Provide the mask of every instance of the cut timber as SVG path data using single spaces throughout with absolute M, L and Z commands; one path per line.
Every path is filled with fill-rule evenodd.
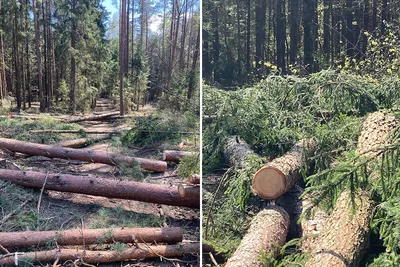
M 85 161 L 85 162 L 98 163 L 102 163 L 110 165 L 117 165 L 124 164 L 130 166 L 140 165 L 140 167 L 146 170 L 157 172 L 165 172 L 167 168 L 167 163 L 163 161 L 132 157 L 111 153 L 103 153 L 90 150 L 80 149 L 66 148 L 58 146 L 45 145 L 3 138 L 0 138 L 0 149 L 5 149 L 10 151 L 24 153 L 23 154 L 44 156 L 50 158 L 60 158 Z
M 78 229 L 58 231 L 36 231 L 14 232 L 0 232 L 1 245 L 7 248 L 25 248 L 35 246 L 44 246 L 50 242 L 57 242 L 57 244 L 63 246 L 78 245 L 101 244 L 118 242 L 125 243 L 155 243 L 169 243 L 171 244 L 181 242 L 183 238 L 183 233 L 182 229 L 177 227 L 153 228 L 127 228 L 96 229 Z
M 369 222 L 372 215 L 373 205 L 366 193 L 357 193 L 355 198 L 356 206 L 354 210 L 355 214 L 351 214 L 351 202 L 349 192 L 343 192 L 336 202 L 334 210 L 330 216 L 323 230 L 314 243 L 311 257 L 305 266 L 315 267 L 318 266 L 359 266 L 360 262 L 363 257 L 368 245 L 369 233 Z M 379 159 L 380 155 L 373 150 L 383 145 L 391 142 L 390 135 L 399 123 L 394 116 L 383 112 L 378 111 L 368 115 L 364 121 L 361 133 L 358 139 L 356 153 L 363 156 Z M 376 171 L 371 174 L 370 178 L 372 182 L 379 180 L 379 171 Z
M 121 130 L 113 131 L 92 130 L 83 130 L 85 129 L 79 130 L 55 130 L 50 129 L 46 130 L 31 130 L 28 132 L 33 133 L 74 133 L 81 134 L 79 133 L 94 134 L 119 134 Z
M 197 185 L 201 183 L 201 178 L 199 174 L 191 174 L 190 176 L 189 174 L 188 180 L 190 184 L 192 184 Z
M 151 258 L 158 258 L 161 256 L 168 258 L 176 257 L 180 257 L 188 255 L 195 255 L 200 253 L 200 243 L 182 243 L 175 245 L 165 245 L 151 246 L 140 244 L 124 250 L 108 251 L 92 251 L 84 249 L 64 249 L 64 248 L 45 251 L 40 251 L 23 253 L 19 253 L 17 260 L 22 266 L 24 262 L 34 263 L 35 262 L 53 262 L 57 260 L 65 262 L 69 260 L 73 261 L 80 259 L 85 263 L 89 264 L 117 262 L 121 261 Z M 15 253 L 10 253 L 8 257 L 4 255 L 0 258 L 0 265 L 15 265 L 16 261 Z
M 31 171 L 19 171 L 0 169 L 0 179 L 24 186 L 35 188 L 40 188 L 44 187 L 44 189 L 64 192 L 79 193 L 83 194 L 113 198 L 127 199 L 159 204 L 197 208 L 201 205 L 199 198 L 181 197 L 178 193 L 175 187 L 169 187 L 164 185 L 145 183 L 130 181 L 119 181 L 119 180 L 61 174 L 49 174 Z
M 88 116 L 84 117 L 80 117 L 68 120 L 65 121 L 68 123 L 73 123 L 85 121 L 93 121 L 105 119 L 114 116 L 119 115 L 119 112 L 114 112 L 110 113 L 107 113 L 99 115 Z
M 195 152 L 182 151 L 174 150 L 165 150 L 163 154 L 163 160 L 165 161 L 169 161 L 176 162 L 178 163 L 182 157 L 188 156 L 192 156 L 198 154 Z
M 230 136 L 225 142 L 224 146 L 223 147 L 224 157 L 227 163 L 232 167 L 239 168 L 243 167 L 243 164 L 245 160 L 245 157 L 249 155 L 254 155 L 258 157 L 260 157 L 259 155 L 255 154 L 248 144 L 242 139 L 237 136 Z
M 343 192 L 338 199 L 334 209 L 327 222 L 325 227 L 318 237 L 315 243 L 315 248 L 310 258 L 305 265 L 306 267 L 329 266 L 347 267 L 352 266 L 359 266 L 360 261 L 368 245 L 369 223 L 373 207 L 370 200 L 365 193 L 357 194 L 356 199 L 355 214 L 351 214 L 351 198 L 349 192 Z
M 253 267 L 264 266 L 260 260 L 261 252 L 263 250 L 266 254 L 271 253 L 276 256 L 280 249 L 280 248 L 285 242 L 289 226 L 289 216 L 284 209 L 278 206 L 271 206 L 266 209 L 258 213 L 252 220 L 249 228 L 246 234 L 242 240 L 239 246 L 234 253 L 228 260 L 225 267 L 252 266 Z
M 291 150 L 283 156 L 273 160 L 257 171 L 252 180 L 252 191 L 262 198 L 272 200 L 277 198 L 288 191 L 297 181 L 299 177 L 299 171 L 304 163 L 307 154 L 312 153 L 316 147 L 315 141 L 307 139 L 303 139 L 295 144 Z
M 105 134 L 107 135 L 102 135 L 91 137 L 86 138 L 82 138 L 71 140 L 63 141 L 56 144 L 56 145 L 64 147 L 70 147 L 75 148 L 84 147 L 93 144 L 93 143 L 109 139 L 111 139 L 111 134 Z
M 181 197 L 196 198 L 200 199 L 200 186 L 193 186 L 189 185 L 179 184 L 178 187 L 178 192 Z

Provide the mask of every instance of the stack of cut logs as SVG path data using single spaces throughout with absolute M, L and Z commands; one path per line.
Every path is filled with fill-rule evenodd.
M 166 257 L 179 257 L 200 252 L 200 246 L 198 242 L 183 242 L 183 232 L 181 228 L 173 227 L 166 227 L 162 228 L 124 228 L 102 229 L 78 229 L 58 231 L 27 232 L 6 232 L 0 233 L 0 248 L 8 254 L 0 256 L 0 266 L 16 264 L 24 262 L 54 262 L 80 259 L 86 263 L 104 263 L 135 259 Z M 164 185 L 75 175 L 36 172 L 5 169 L 0 169 L 0 179 L 26 187 L 107 197 L 134 200 L 151 203 L 194 208 L 200 208 L 200 189 L 196 185 L 196 190 L 190 189 L 185 189 L 183 194 L 175 188 Z M 167 161 L 179 162 L 180 158 L 188 154 L 190 152 L 172 151 L 165 151 L 164 155 L 165 161 L 133 157 L 112 153 L 105 153 L 82 149 L 66 148 L 62 144 L 48 145 L 26 142 L 10 139 L 0 138 L 0 149 L 30 155 L 37 155 L 52 158 L 59 158 L 112 165 L 139 166 L 146 170 L 156 172 L 165 172 L 167 168 Z M 90 251 L 85 248 L 79 249 L 60 248 L 59 246 L 84 246 L 92 244 L 106 244 L 116 242 L 131 244 L 128 249 L 121 251 Z M 51 242 L 57 245 L 58 249 L 23 253 L 9 253 L 9 249 L 14 249 L 47 246 Z M 193 175 L 188 178 L 194 184 L 200 184 L 200 176 Z M 76 119 L 72 122 L 82 121 L 80 119 Z M 198 193 L 192 193 L 198 189 Z
M 300 176 L 299 171 L 307 155 L 315 150 L 317 144 L 312 140 L 300 140 L 287 154 L 269 162 L 254 175 L 251 188 L 253 192 L 264 199 L 275 200 L 276 205 L 271 205 L 254 216 L 246 234 L 238 248 L 228 260 L 225 267 L 240 266 L 263 266 L 260 259 L 261 251 L 275 255 L 279 254 L 280 246 L 284 245 L 291 231 L 291 237 L 301 237 L 303 241 L 301 250 L 311 255 L 304 266 L 358 266 L 368 247 L 369 222 L 373 208 L 372 202 L 366 192 L 360 192 L 355 201 L 355 214 L 351 214 L 351 206 L 350 193 L 346 191 L 339 196 L 333 211 L 330 215 L 317 208 L 313 218 L 309 219 L 304 219 L 298 224 L 297 222 L 302 211 L 310 205 L 312 196 L 305 196 L 301 199 L 299 198 L 304 190 L 296 184 Z M 376 112 L 368 115 L 363 124 L 363 128 L 358 140 L 357 153 L 363 156 L 376 157 L 378 152 L 371 152 L 378 147 L 390 142 L 390 134 L 396 127 L 398 123 L 395 117 L 387 113 L 381 112 Z M 226 158 L 231 166 L 241 166 L 247 154 L 252 154 L 256 155 L 244 141 L 237 137 L 231 137 L 226 143 L 224 149 Z M 370 178 L 377 181 L 380 173 L 378 172 Z

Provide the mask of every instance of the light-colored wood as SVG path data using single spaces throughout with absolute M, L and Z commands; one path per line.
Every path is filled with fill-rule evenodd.
M 198 174 L 191 174 L 190 176 L 189 174 L 188 180 L 190 184 L 197 185 L 201 183 L 201 176 Z
M 178 188 L 178 192 L 181 197 L 192 198 L 200 199 L 200 186 L 196 186 L 181 184 L 179 184 L 177 190 Z

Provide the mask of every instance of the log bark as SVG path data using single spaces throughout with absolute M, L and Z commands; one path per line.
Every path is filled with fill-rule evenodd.
M 110 117 L 115 116 L 121 114 L 118 112 L 111 112 L 113 113 L 109 113 L 98 115 L 94 115 L 90 116 L 80 117 L 68 120 L 65 121 L 68 123 L 73 123 L 85 121 L 94 121 L 99 120 L 106 119 Z
M 258 213 L 252 220 L 249 228 L 246 234 L 242 240 L 239 246 L 234 253 L 228 260 L 225 267 L 250 266 L 254 267 L 263 266 L 259 258 L 261 251 L 268 253 L 278 254 L 280 248 L 285 242 L 289 226 L 289 215 L 280 206 L 270 206 L 270 207 Z
M 127 199 L 158 204 L 163 204 L 177 206 L 196 208 L 200 208 L 200 202 L 199 198 L 181 197 L 178 193 L 175 187 L 169 187 L 164 185 L 145 183 L 130 181 L 119 181 L 119 180 L 61 174 L 49 174 L 31 171 L 17 171 L 4 169 L 0 169 L 0 179 L 24 186 L 34 188 L 40 188 L 44 187 L 44 189 L 64 192 L 79 193 L 83 194 L 113 198 Z
M 313 140 L 305 139 L 296 143 L 292 149 L 282 157 L 273 160 L 257 171 L 252 180 L 252 191 L 262 198 L 272 200 L 277 198 L 291 189 L 295 184 L 300 176 L 299 171 L 309 153 L 313 153 L 316 147 L 316 143 Z
M 56 130 L 49 129 L 45 130 L 31 130 L 28 132 L 33 133 L 61 133 L 59 134 L 66 133 L 74 133 L 81 134 L 79 133 L 92 134 L 116 134 L 120 133 L 120 130 L 115 131 L 89 130 L 83 130 L 85 129 L 79 130 Z
M 50 242 L 54 241 L 61 246 L 81 245 L 100 244 L 108 244 L 116 242 L 127 243 L 167 243 L 171 244 L 181 242 L 183 238 L 183 233 L 182 229 L 178 227 L 152 228 L 126 228 L 97 229 L 78 229 L 58 231 L 44 231 L 6 232 L 0 232 L 1 245 L 7 248 L 25 248 L 41 246 L 45 246 Z
M 111 139 L 111 134 L 107 134 L 105 135 L 101 135 L 92 137 L 75 139 L 73 140 L 68 140 L 57 143 L 56 145 L 64 147 L 78 148 L 87 146 L 97 142 L 109 139 Z
M 53 262 L 57 260 L 62 261 L 81 259 L 83 262 L 91 264 L 94 263 L 104 263 L 151 258 L 158 258 L 161 256 L 169 258 L 174 257 L 181 257 L 187 255 L 194 255 L 200 253 L 200 243 L 181 243 L 183 244 L 171 245 L 167 245 L 149 246 L 140 244 L 122 251 L 95 251 L 75 249 L 65 249 L 63 248 L 46 251 L 42 251 L 22 253 L 18 256 L 18 261 L 21 263 L 26 261 L 31 263 L 40 262 Z M 0 259 L 0 265 L 15 265 L 15 254 L 12 253 L 7 256 L 3 256 Z
M 198 174 L 191 174 L 190 176 L 189 174 L 188 181 L 189 183 L 195 185 L 199 185 L 201 182 L 201 176 Z
M 179 163 L 180 159 L 183 157 L 188 156 L 192 156 L 198 154 L 195 152 L 184 151 L 172 150 L 165 150 L 163 154 L 163 160 L 165 161 L 169 161 Z
M 177 189 L 180 196 L 183 197 L 193 198 L 200 199 L 200 186 L 193 186 L 189 185 L 179 184 Z
M 30 155 L 38 155 L 50 158 L 61 158 L 85 161 L 86 162 L 102 163 L 110 165 L 117 165 L 124 164 L 129 166 L 133 166 L 139 164 L 142 169 L 157 172 L 165 172 L 167 168 L 166 162 L 162 161 L 140 158 L 133 157 L 112 153 L 105 153 L 88 150 L 68 148 L 64 148 L 59 146 L 53 146 L 20 141 L 11 139 L 0 138 L 0 149 L 6 149 L 10 151 L 23 153 Z
M 247 143 L 242 139 L 236 136 L 230 136 L 226 141 L 223 147 L 224 157 L 226 162 L 232 167 L 239 168 L 243 167 L 244 161 L 245 161 L 245 157 L 249 155 L 253 155 L 259 157 L 261 157 L 260 156 L 253 152 L 253 151 Z
M 369 233 L 369 222 L 372 215 L 373 208 L 373 204 L 365 192 L 357 193 L 356 200 L 355 215 L 350 214 L 351 204 L 350 193 L 346 191 L 341 194 L 336 203 L 334 210 L 330 216 L 323 230 L 316 240 L 313 249 L 311 256 L 305 266 L 311 267 L 322 266 L 358 266 L 362 258 L 368 247 Z M 380 156 L 374 149 L 391 142 L 390 137 L 391 132 L 395 129 L 398 122 L 393 115 L 383 112 L 378 111 L 368 115 L 364 121 L 361 133 L 358 139 L 356 154 L 368 157 L 375 157 L 379 160 Z M 374 183 L 379 177 L 379 170 L 371 174 L 370 178 Z

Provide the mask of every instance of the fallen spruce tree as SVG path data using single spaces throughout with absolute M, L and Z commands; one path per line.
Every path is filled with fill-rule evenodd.
M 143 169 L 156 172 L 165 172 L 167 168 L 167 163 L 163 161 L 132 157 L 119 154 L 111 153 L 98 152 L 90 150 L 67 148 L 56 146 L 39 144 L 3 138 L 0 138 L 0 149 L 6 149 L 10 151 L 24 153 L 23 154 L 44 156 L 50 158 L 60 158 L 78 160 L 94 163 L 102 163 L 110 165 L 117 165 L 124 164 L 130 166 L 135 166 L 137 163 Z
M 49 174 L 31 171 L 20 171 L 0 169 L 0 180 L 8 181 L 22 186 L 34 188 L 43 188 L 47 190 L 52 190 L 64 192 L 79 193 L 83 194 L 113 198 L 128 199 L 151 203 L 196 208 L 200 207 L 200 198 L 181 197 L 178 193 L 175 187 L 170 187 L 163 185 L 130 181 L 123 181 L 110 179 L 62 174 Z
M 114 112 L 97 115 L 88 116 L 75 118 L 67 120 L 65 121 L 68 123 L 73 123 L 85 121 L 93 121 L 105 119 L 110 117 L 119 115 L 120 114 L 117 110 L 117 112 Z
M 252 191 L 262 198 L 272 200 L 276 199 L 283 194 L 289 191 L 295 184 L 300 176 L 299 172 L 306 158 L 306 155 L 312 153 L 316 147 L 315 141 L 307 139 L 303 139 L 296 143 L 290 151 L 283 156 L 273 160 L 257 171 L 252 180 Z
M 41 246 L 45 246 L 50 242 L 55 242 L 61 246 L 100 244 L 107 244 L 116 242 L 125 243 L 167 243 L 171 244 L 181 242 L 183 238 L 183 232 L 181 228 L 177 227 L 151 228 L 123 228 L 95 229 L 80 229 L 53 231 L 35 231 L 13 232 L 0 232 L 1 245 L 7 249 L 14 248 L 23 248 Z
M 239 246 L 233 254 L 228 260 L 225 267 L 250 266 L 255 267 L 259 267 L 263 266 L 260 257 L 262 252 L 267 254 L 271 253 L 276 256 L 279 252 L 280 248 L 285 242 L 289 227 L 289 216 L 285 210 L 278 206 L 270 206 L 257 214 L 252 220 L 249 228 L 246 234 L 243 238 Z
M 124 250 L 106 251 L 94 251 L 83 249 L 65 249 L 63 248 L 45 251 L 40 251 L 21 253 L 12 253 L 0 256 L 0 265 L 16 265 L 25 263 L 48 262 L 62 261 L 63 262 L 70 260 L 74 261 L 79 260 L 87 264 L 103 263 L 107 263 L 131 260 L 165 257 L 167 258 L 178 257 L 189 255 L 196 255 L 200 253 L 200 243 L 180 243 L 182 244 L 170 245 L 163 245 L 151 246 L 139 244 Z
M 74 133 L 78 134 L 82 133 L 89 134 L 118 134 L 123 129 L 114 131 L 106 130 L 87 130 L 83 129 L 79 130 L 59 130 L 51 129 L 47 129 L 45 130 L 31 130 L 28 132 L 33 133 L 55 133 L 59 134 L 64 133 Z M 130 128 L 125 128 L 128 129 Z
M 111 139 L 111 134 L 107 134 L 103 135 L 100 135 L 92 137 L 82 138 L 70 140 L 62 141 L 57 143 L 56 145 L 64 147 L 77 148 L 84 147 L 92 144 L 98 142 L 109 139 Z
M 250 155 L 253 155 L 259 158 L 261 158 L 262 157 L 255 153 L 245 141 L 237 136 L 232 136 L 228 137 L 223 146 L 224 159 L 231 167 L 240 168 L 244 166 L 245 159 Z
M 336 202 L 335 207 L 322 231 L 316 240 L 310 258 L 305 265 L 309 267 L 324 266 L 358 266 L 368 247 L 369 243 L 369 226 L 373 208 L 373 203 L 366 192 L 357 192 L 352 196 L 349 191 L 343 191 Z M 375 112 L 368 115 L 363 124 L 362 131 L 359 137 L 356 152 L 359 156 L 375 160 L 380 158 L 381 156 L 377 150 L 380 146 L 390 143 L 390 135 L 398 123 L 395 117 L 389 114 L 382 112 Z M 373 183 L 379 181 L 379 171 L 374 171 L 370 176 L 370 182 Z M 355 205 L 352 207 L 352 198 L 354 198 Z M 353 209 L 354 207 L 354 214 L 350 213 Z
M 165 150 L 163 154 L 163 160 L 166 161 L 174 162 L 179 163 L 182 157 L 187 156 L 192 156 L 198 154 L 195 152 L 184 151 L 174 150 Z

